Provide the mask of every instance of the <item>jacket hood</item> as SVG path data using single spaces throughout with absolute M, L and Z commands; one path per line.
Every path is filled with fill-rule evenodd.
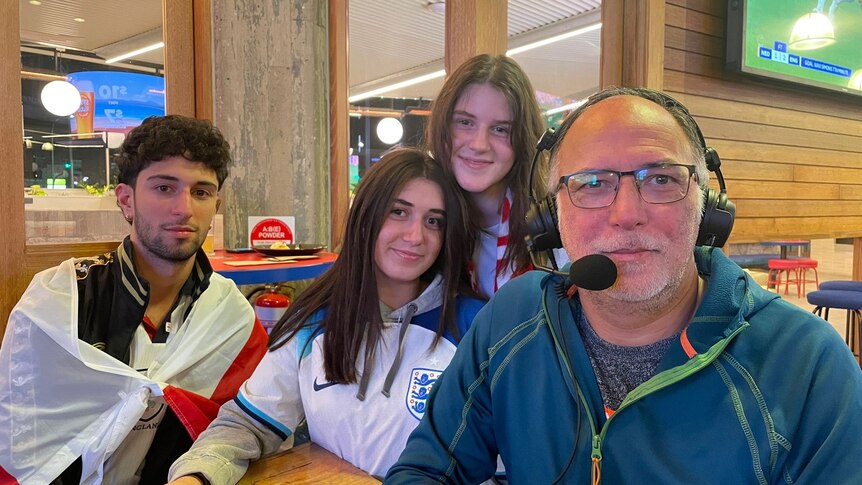
M 432 281 L 417 298 L 396 309 L 389 311 L 388 314 L 384 311 L 384 306 L 381 301 L 381 313 L 384 323 L 400 322 L 405 316 L 408 309 L 412 304 L 415 308 L 411 314 L 418 315 L 430 311 L 438 307 L 442 304 L 443 296 L 443 288 L 442 286 L 443 278 L 441 274 L 437 274 Z
M 696 350 L 700 352 L 713 345 L 719 340 L 727 337 L 746 325 L 751 316 L 763 309 L 767 304 L 779 298 L 777 294 L 766 291 L 758 284 L 741 268 L 724 255 L 720 249 L 708 247 L 695 247 L 695 256 L 698 272 L 707 282 L 705 294 L 692 322 L 686 330 L 687 336 Z

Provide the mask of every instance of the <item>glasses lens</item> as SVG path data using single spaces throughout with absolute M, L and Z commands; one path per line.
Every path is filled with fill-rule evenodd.
M 666 166 L 651 167 L 636 171 L 635 175 L 641 196 L 645 202 L 657 204 L 676 202 L 684 198 L 687 194 L 690 184 L 691 172 L 689 167 L 680 165 L 670 165 Z
M 602 171 L 590 171 L 573 174 L 567 178 L 566 185 L 570 200 L 574 206 L 582 208 L 596 208 L 605 207 L 611 204 L 614 200 L 619 181 L 618 175 L 614 172 Z
M 683 165 L 667 165 L 644 168 L 630 172 L 623 172 L 622 175 L 633 175 L 642 199 L 647 203 L 660 204 L 676 202 L 686 197 L 690 186 L 690 181 L 694 167 Z M 620 173 L 612 171 L 592 170 L 577 173 L 564 177 L 561 181 L 565 188 L 573 205 L 582 208 L 599 208 L 606 207 L 612 204 L 616 196 L 620 181 Z

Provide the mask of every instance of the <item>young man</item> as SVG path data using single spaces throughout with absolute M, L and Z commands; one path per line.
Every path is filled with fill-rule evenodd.
M 607 291 L 571 290 L 560 276 L 532 272 L 506 285 L 479 314 L 429 400 L 429 409 L 385 483 L 478 483 L 494 474 L 497 453 L 501 454 L 510 483 L 845 483 L 862 483 L 862 469 L 846 451 L 862 448 L 862 373 L 845 343 L 826 322 L 762 289 L 717 249 L 696 246 L 708 182 L 704 147 L 693 120 L 683 107 L 664 94 L 646 89 L 616 88 L 595 94 L 562 125 L 552 158 L 562 242 L 572 262 L 593 253 L 608 256 L 617 265 L 618 279 Z
M 114 484 L 165 483 L 169 467 L 217 413 L 220 404 L 234 397 L 240 384 L 250 375 L 266 350 L 266 336 L 252 309 L 233 282 L 214 273 L 201 247 L 219 205 L 219 190 L 229 173 L 229 146 L 217 129 L 205 121 L 171 115 L 149 118 L 127 135 L 119 161 L 117 202 L 132 231 L 116 250 L 93 258 L 73 259 L 37 274 L 11 314 L 0 354 L 0 455 L 0 483 L 107 483 Z

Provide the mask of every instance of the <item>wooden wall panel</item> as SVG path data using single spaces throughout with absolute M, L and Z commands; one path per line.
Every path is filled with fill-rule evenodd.
M 747 122 L 735 119 L 719 119 L 703 117 L 698 117 L 698 123 L 703 131 L 710 134 L 709 137 L 739 141 L 767 143 L 796 147 L 852 152 L 859 149 L 862 142 L 862 137 L 825 132 L 756 123 L 752 121 Z M 805 115 L 801 113 L 799 117 L 800 122 L 804 121 Z
M 813 133 L 818 132 L 844 134 L 856 138 L 860 135 L 858 126 L 854 123 L 849 123 L 843 118 L 812 113 L 806 113 L 803 117 L 796 111 L 779 108 L 760 106 L 756 109 L 752 109 L 750 104 L 728 100 L 701 97 L 682 94 L 677 98 L 685 104 L 692 114 L 709 118 L 733 120 L 773 126 L 797 128 Z
M 712 14 L 706 13 L 693 9 L 687 8 L 688 2 L 682 1 L 677 5 L 672 2 L 667 2 L 666 11 L 666 24 L 693 31 L 699 32 L 721 38 L 724 38 L 725 22 L 726 17 L 723 9 Z M 717 1 L 713 3 L 723 3 Z
M 348 93 L 349 89 L 348 62 L 348 33 L 349 19 L 348 12 L 349 4 L 348 0 L 329 0 L 328 6 L 329 44 L 328 48 L 329 62 L 329 87 L 330 177 L 329 185 L 331 226 L 329 247 L 333 249 L 341 247 L 349 208 L 349 112 Z
M 793 182 L 794 165 L 775 163 L 765 163 L 746 161 L 742 161 L 723 158 L 722 165 L 722 172 L 726 180 L 746 180 L 769 181 L 780 181 Z M 730 194 L 733 195 L 732 191 L 728 189 Z
M 0 238 L 0 341 L 4 332 L 8 316 L 24 289 L 25 281 L 22 253 L 25 247 L 23 189 L 24 191 L 24 172 L 23 167 L 21 89 L 19 39 L 19 2 L 0 2 L 0 85 L 5 86 L 0 92 L 0 103 L 6 107 L 3 121 L 0 125 L 0 148 L 4 154 L 3 161 L 3 177 L 0 177 Z
M 465 61 L 479 54 L 501 55 L 505 53 L 508 45 L 507 30 L 508 21 L 507 14 L 507 0 L 462 0 L 447 3 L 445 17 L 445 68 L 447 73 L 451 73 Z
M 799 87 L 794 89 L 778 85 L 766 84 L 738 76 L 732 76 L 725 72 L 726 79 L 718 79 L 684 71 L 666 69 L 664 75 L 664 87 L 667 91 L 747 103 L 756 106 L 776 107 L 806 113 L 815 113 L 858 121 L 862 121 L 862 108 L 859 108 L 860 103 L 847 97 L 843 99 L 837 95 L 826 94 L 812 88 Z
M 700 32 L 692 31 L 670 26 L 666 26 L 665 36 L 666 40 L 665 47 L 680 50 L 688 49 L 705 55 L 709 55 L 723 59 L 725 50 L 724 39 L 704 34 Z
M 739 218 L 735 223 L 732 236 L 736 242 L 773 240 L 762 235 L 765 234 L 789 234 L 788 238 L 815 239 L 827 239 L 841 237 L 856 237 L 862 233 L 862 216 L 836 217 L 832 218 L 810 217 L 800 217 L 748 218 Z M 854 261 L 854 267 L 858 266 Z
M 193 23 L 192 28 L 193 32 L 194 54 L 193 64 L 194 68 L 194 80 L 195 118 L 214 121 L 213 82 L 212 59 L 213 55 L 212 26 L 212 0 L 193 0 Z M 176 66 L 175 69 L 187 70 L 188 67 Z
M 195 20 L 195 14 L 193 2 L 189 1 L 176 1 L 162 0 L 163 28 L 163 34 L 165 45 L 164 54 L 166 112 L 170 114 L 178 114 L 192 117 L 196 115 L 195 107 L 196 101 L 195 92 L 196 82 L 194 74 L 195 52 L 194 24 Z M 211 116 L 212 110 L 207 113 Z
M 669 0 L 666 6 L 665 27 L 664 88 L 687 106 L 700 125 L 709 144 L 719 152 L 730 197 L 737 203 L 737 221 L 729 242 L 751 242 L 780 239 L 862 237 L 862 146 L 862 99 L 810 88 L 766 82 L 725 69 L 725 33 L 727 0 Z
M 642 86 L 658 89 L 663 87 L 663 76 L 665 33 L 665 2 L 651 0 L 603 0 L 602 5 L 602 38 L 600 83 L 601 87 L 618 86 Z
M 812 200 L 816 201 L 842 199 L 850 199 L 854 197 L 842 197 L 842 187 L 835 184 L 819 183 L 778 182 L 758 180 L 733 180 L 733 199 L 741 203 L 753 199 L 764 199 L 772 202 L 777 194 L 794 194 L 795 199 L 803 201 Z M 862 199 L 862 190 L 857 195 Z M 774 211 L 775 207 L 770 207 L 769 211 Z
M 842 152 L 782 145 L 772 145 L 765 143 L 756 143 L 733 140 L 722 140 L 708 137 L 708 143 L 720 153 L 722 160 L 742 160 L 781 163 L 791 160 L 797 165 L 813 165 L 831 167 L 860 167 L 859 153 Z

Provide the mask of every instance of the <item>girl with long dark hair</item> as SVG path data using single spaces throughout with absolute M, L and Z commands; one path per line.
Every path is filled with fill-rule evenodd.
M 253 375 L 241 388 L 237 398 L 223 406 L 218 417 L 171 469 L 171 476 L 193 484 L 194 475 L 214 483 L 237 483 L 250 461 L 275 452 L 305 419 L 312 441 L 373 475 L 383 476 L 400 454 L 409 435 L 424 414 L 428 392 L 454 354 L 457 343 L 484 302 L 464 295 L 471 293 L 466 268 L 475 235 L 465 216 L 466 203 L 457 186 L 446 176 L 441 165 L 419 149 L 398 149 L 386 153 L 361 179 L 349 214 L 342 251 L 332 267 L 297 298 L 270 335 L 269 351 Z

